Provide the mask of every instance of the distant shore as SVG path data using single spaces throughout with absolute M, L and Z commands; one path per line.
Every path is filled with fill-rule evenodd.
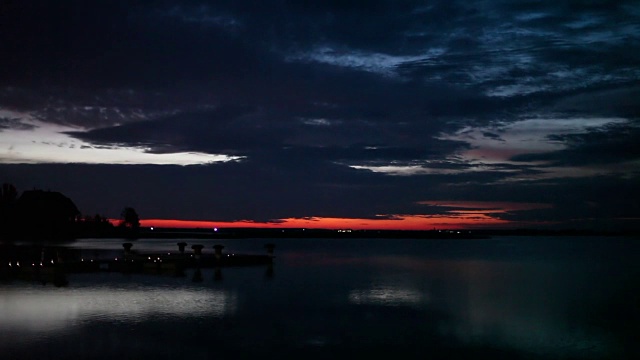
M 11 243 L 15 241 L 24 241 L 37 243 L 44 242 L 64 243 L 82 239 L 101 238 L 110 238 L 127 240 L 146 239 L 236 239 L 263 238 L 267 239 L 290 238 L 347 239 L 369 238 L 388 239 L 447 239 L 451 240 L 476 239 L 486 239 L 498 236 L 560 236 L 564 237 L 579 236 L 613 236 L 636 237 L 640 239 L 640 231 L 605 231 L 566 229 L 561 230 L 539 229 L 493 229 L 439 230 L 363 230 L 341 229 L 275 228 L 220 228 L 216 229 L 200 228 L 174 228 L 142 227 L 133 232 L 123 229 L 114 227 L 103 231 L 82 232 L 73 236 L 61 238 L 42 236 L 34 237 L 14 235 L 0 237 L 0 243 Z
M 284 228 L 280 229 L 248 228 L 225 228 L 219 229 L 185 228 L 159 228 L 141 228 L 137 234 L 137 238 L 209 238 L 213 239 L 220 238 L 404 238 L 427 239 L 481 239 L 496 236 L 639 236 L 640 232 L 619 232 L 584 230 L 510 229 L 449 230 L 388 230 L 310 229 Z

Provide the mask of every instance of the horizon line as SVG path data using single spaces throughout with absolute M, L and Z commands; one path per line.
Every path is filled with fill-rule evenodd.
M 552 223 L 535 223 L 515 222 L 487 217 L 479 219 L 462 216 L 420 215 L 407 215 L 399 217 L 382 217 L 378 219 L 317 217 L 276 219 L 269 221 L 241 220 L 231 221 L 193 220 L 175 219 L 140 219 L 140 226 L 147 228 L 200 229 L 227 229 L 231 228 L 242 229 L 297 229 L 336 230 L 346 229 L 353 230 L 382 230 L 415 231 L 450 230 L 477 230 L 493 228 L 509 229 L 520 228 L 533 225 L 536 227 L 552 225 Z M 117 227 L 123 220 L 110 218 L 109 221 Z

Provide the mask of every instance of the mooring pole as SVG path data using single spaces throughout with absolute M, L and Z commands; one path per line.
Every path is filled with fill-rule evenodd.
M 132 243 L 126 242 L 128 243 L 123 243 L 122 245 L 124 249 L 125 260 L 129 258 L 131 254 L 131 249 L 133 245 Z
M 196 269 L 194 272 L 192 279 L 193 282 L 201 282 L 203 281 L 202 274 L 200 267 L 200 261 L 202 253 L 202 248 L 203 250 L 204 246 L 200 244 L 195 244 L 190 247 L 193 249 L 194 253 L 194 257 L 196 261 Z
M 202 272 L 201 271 L 200 267 L 198 267 L 194 272 L 194 273 L 192 277 L 192 282 L 202 282 L 203 280 Z
M 222 271 L 220 265 L 216 265 L 214 269 L 214 281 L 221 281 L 223 280 Z
M 264 246 L 267 251 L 268 256 L 272 258 L 274 257 L 274 254 L 275 244 L 271 243 L 268 243 L 264 245 Z
M 199 244 L 195 244 L 190 247 L 193 249 L 194 253 L 194 257 L 196 260 L 200 260 L 202 254 L 202 250 L 204 247 L 203 245 Z
M 219 244 L 215 245 L 213 247 L 215 251 L 215 256 L 217 261 L 220 261 L 222 257 L 222 250 L 224 247 L 223 245 Z

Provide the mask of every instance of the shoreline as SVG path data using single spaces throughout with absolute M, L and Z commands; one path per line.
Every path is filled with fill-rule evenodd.
M 142 228 L 133 236 L 129 236 L 130 239 L 175 239 L 182 238 L 215 239 L 268 238 L 342 238 L 346 239 L 359 238 L 415 239 L 486 239 L 496 236 L 640 236 L 640 231 L 611 231 L 564 229 L 555 230 L 545 229 L 488 229 L 444 230 L 362 230 L 340 229 L 315 229 L 277 228 L 273 229 L 251 228 L 226 228 L 213 230 L 198 228 Z M 88 238 L 117 237 L 127 238 L 126 234 L 110 233 L 96 236 L 78 236 L 77 239 Z

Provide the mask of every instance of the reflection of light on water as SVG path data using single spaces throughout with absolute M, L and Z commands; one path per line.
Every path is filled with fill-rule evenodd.
M 569 268 L 562 262 L 455 260 L 422 259 L 409 256 L 383 256 L 372 259 L 387 274 L 369 286 L 350 291 L 348 297 L 350 303 L 361 305 L 411 306 L 429 311 L 441 312 L 444 316 L 437 321 L 438 333 L 445 338 L 456 338 L 463 344 L 471 346 L 489 346 L 497 348 L 514 349 L 523 353 L 551 358 L 615 358 L 616 351 L 621 351 L 615 334 L 608 333 L 605 329 L 582 324 L 590 318 L 587 309 L 596 307 L 593 299 L 607 298 L 606 292 L 612 292 L 608 283 L 591 284 L 589 274 L 576 264 Z M 402 276 L 393 276 L 396 268 L 401 269 Z M 584 305 L 573 309 L 574 304 Z M 588 289 L 587 293 L 578 291 Z
M 439 295 L 444 299 L 457 299 L 457 302 L 449 301 L 448 306 L 454 317 L 450 325 L 440 328 L 445 335 L 454 335 L 465 343 L 474 344 L 482 344 L 489 343 L 500 347 L 513 348 L 553 358 L 608 358 L 614 343 L 612 337 L 601 329 L 571 326 L 567 321 L 571 299 L 578 299 L 582 295 L 572 292 L 563 276 L 567 276 L 567 269 L 561 265 L 548 264 L 486 261 L 458 261 L 443 265 L 444 270 L 449 270 L 448 283 L 456 285 L 447 289 L 447 293 Z M 585 281 L 571 273 L 568 278 L 575 282 Z
M 147 287 L 132 289 L 102 287 L 87 289 L 60 289 L 54 292 L 49 288 L 25 290 L 24 288 L 4 289 L 0 302 L 0 330 L 50 331 L 87 320 L 99 320 L 133 322 L 144 321 L 153 316 L 162 317 L 194 317 L 211 316 L 218 317 L 235 312 L 237 300 L 234 294 L 225 291 L 206 289 L 176 289 L 160 287 Z
M 502 319 L 469 319 L 456 324 L 453 331 L 443 331 L 448 335 L 453 334 L 466 343 L 472 344 L 476 343 L 481 344 L 487 342 L 504 347 L 511 347 L 535 354 L 546 355 L 555 358 L 569 358 L 573 357 L 588 358 L 605 358 L 611 350 L 614 343 L 613 338 L 605 333 L 568 328 L 562 324 L 554 322 L 554 318 L 532 319 L 528 321 L 521 319 L 512 319 L 506 317 Z
M 423 296 L 419 291 L 411 289 L 406 289 L 394 287 L 380 287 L 382 288 L 355 290 L 351 290 L 348 297 L 350 302 L 356 304 L 370 304 L 377 305 L 398 306 L 417 305 L 422 301 Z

